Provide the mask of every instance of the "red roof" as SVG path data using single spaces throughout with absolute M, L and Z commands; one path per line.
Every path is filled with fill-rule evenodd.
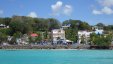
M 35 37 L 39 35 L 38 34 L 34 33 L 29 36 Z

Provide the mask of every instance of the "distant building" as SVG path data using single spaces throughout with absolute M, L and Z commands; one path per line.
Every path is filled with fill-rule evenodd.
M 93 26 L 95 27 L 92 27 L 93 32 L 97 34 L 103 34 L 104 30 L 103 31 L 103 27 Z
M 59 42 L 61 39 L 62 43 L 66 43 L 64 42 L 65 40 L 65 31 L 62 29 L 55 29 L 51 31 L 52 42 L 55 44 L 58 44 L 58 40 Z
M 0 28 L 8 28 L 10 27 L 3 24 L 0 24 Z
M 35 33 L 33 33 L 29 35 L 32 37 L 37 37 L 39 35 Z
M 71 24 L 62 26 L 62 29 L 67 29 L 71 26 L 69 25 Z
M 82 40 L 84 40 L 86 44 L 87 44 L 90 37 L 90 34 L 93 32 L 83 31 L 78 31 L 78 43 L 81 44 Z
M 89 38 L 90 40 L 90 34 L 94 33 L 97 34 L 103 34 L 104 30 L 103 31 L 103 27 L 94 26 L 93 28 L 92 26 L 92 30 L 94 30 L 90 32 L 88 31 L 78 31 L 78 42 L 80 45 L 83 39 L 87 45 Z

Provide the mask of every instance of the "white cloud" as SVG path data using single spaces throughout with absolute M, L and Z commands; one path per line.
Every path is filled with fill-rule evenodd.
M 93 10 L 93 14 L 97 14 L 95 15 L 102 14 L 107 14 L 108 15 L 113 14 L 113 10 L 109 7 L 105 7 L 100 10 Z
M 98 10 L 93 10 L 93 14 L 107 14 L 108 15 L 113 14 L 113 9 L 112 8 L 113 4 L 113 0 L 97 0 L 97 1 L 102 7 L 102 9 Z
M 57 3 L 51 6 L 52 10 L 55 12 L 59 11 L 61 8 L 63 4 L 61 1 L 57 1 Z
M 67 15 L 65 16 L 70 16 L 72 12 L 73 9 L 71 5 L 63 4 L 63 2 L 61 1 L 57 1 L 56 4 L 51 5 L 52 13 L 52 15 L 57 16 L 61 15 L 62 14 Z
M 0 10 L 0 15 L 4 13 L 4 11 L 2 10 Z
M 97 10 L 93 10 L 93 14 L 98 15 L 98 14 L 102 14 L 102 12 Z
M 65 5 L 64 8 L 64 13 L 65 15 L 69 15 L 70 16 L 72 12 L 73 9 L 71 5 Z
M 110 7 L 113 6 L 113 0 L 97 0 L 101 5 Z
M 108 7 L 104 7 L 101 11 L 105 14 L 113 14 L 113 10 L 112 9 Z
M 37 16 L 36 12 L 30 12 L 28 15 L 29 17 L 36 18 Z
M 61 10 L 63 3 L 61 1 L 57 1 L 57 3 L 53 5 L 51 5 L 52 10 L 54 15 L 58 15 L 60 10 Z

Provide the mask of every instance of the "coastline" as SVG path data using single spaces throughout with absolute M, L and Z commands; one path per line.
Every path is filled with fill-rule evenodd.
M 95 48 L 97 47 L 93 48 L 90 46 L 75 46 L 69 45 L 71 46 L 65 45 L 55 45 L 57 46 L 51 45 L 11 45 L 9 46 L 0 46 L 0 50 L 113 50 L 113 47 L 108 47 L 102 48 L 104 47 L 99 48 L 101 47 L 97 48 L 99 47 Z
M 43 50 L 54 51 L 54 50 L 63 51 L 67 50 L 71 51 L 72 50 L 73 51 L 82 50 L 80 51 L 85 50 L 93 50 L 91 51 L 96 50 L 101 50 L 99 51 L 104 50 L 113 50 L 113 49 L 0 49 L 0 51 L 22 51 L 26 50 L 31 51 L 29 50 L 34 50 L 38 51 L 39 50 Z

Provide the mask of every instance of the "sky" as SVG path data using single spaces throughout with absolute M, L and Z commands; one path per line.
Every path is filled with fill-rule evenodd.
M 72 19 L 77 20 L 81 20 L 87 22 L 92 25 L 94 25 L 98 23 L 103 23 L 107 25 L 109 24 L 109 25 L 113 24 L 113 0 L 0 0 L 0 17 L 12 17 L 13 15 L 26 16 L 32 17 L 35 18 L 55 18 L 59 20 L 61 22 L 63 22 L 65 20 Z

